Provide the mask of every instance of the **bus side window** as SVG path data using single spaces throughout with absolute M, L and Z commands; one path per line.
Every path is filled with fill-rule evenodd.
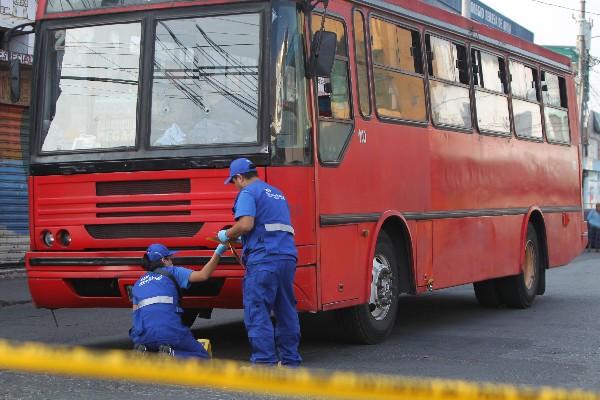
M 365 117 L 371 116 L 371 108 L 369 98 L 369 86 L 368 77 L 367 56 L 366 35 L 364 17 L 360 11 L 356 10 L 354 14 L 353 24 L 354 28 L 355 52 L 357 78 L 357 82 L 359 105 L 361 114 Z
M 512 60 L 510 60 L 509 67 L 511 79 L 511 87 L 513 118 L 517 136 L 527 138 L 531 138 L 542 139 L 543 135 L 542 128 L 542 118 L 540 105 L 539 103 L 540 99 L 538 87 L 538 74 L 537 69 L 533 68 Z
M 320 161 L 326 163 L 336 163 L 340 162 L 353 130 L 350 102 L 349 69 L 349 61 L 345 25 L 340 21 L 327 17 L 325 19 L 324 30 L 335 32 L 337 36 L 336 54 L 330 78 L 320 77 L 317 80 L 318 106 L 319 116 L 319 127 L 318 152 Z M 313 12 L 311 24 L 313 34 L 320 29 L 322 16 Z
M 570 136 L 568 114 L 568 107 L 566 91 L 566 83 L 564 78 L 542 70 L 541 75 L 542 98 L 544 106 L 544 114 L 546 137 L 549 142 L 554 143 L 570 143 Z
M 464 45 L 456 43 L 434 36 L 426 34 L 426 46 L 428 62 L 428 71 L 430 82 L 431 111 L 434 124 L 438 125 L 455 127 L 472 130 L 470 101 L 469 80 L 467 65 L 467 51 Z
M 377 18 L 372 18 L 370 23 L 372 39 L 371 46 L 376 109 L 379 116 L 411 121 L 426 122 L 425 91 L 420 42 L 420 33 L 415 30 L 406 29 Z
M 508 103 L 505 61 L 503 57 L 475 49 L 471 49 L 473 76 L 473 81 L 475 88 L 476 119 L 479 131 L 497 134 L 510 135 L 510 123 Z

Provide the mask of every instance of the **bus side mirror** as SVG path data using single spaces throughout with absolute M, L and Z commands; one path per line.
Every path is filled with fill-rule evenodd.
M 334 32 L 326 31 L 317 31 L 313 37 L 311 45 L 311 59 L 310 66 L 311 76 L 316 77 L 330 77 L 334 61 L 336 51 L 337 37 Z
M 21 67 L 19 59 L 14 59 L 10 61 L 9 69 L 10 77 L 10 84 L 11 100 L 14 104 L 20 100 L 20 71 Z

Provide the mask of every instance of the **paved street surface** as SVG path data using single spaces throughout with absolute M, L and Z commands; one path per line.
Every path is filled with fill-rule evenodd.
M 500 309 L 495 310 L 483 309 L 477 305 L 471 284 L 420 296 L 402 298 L 397 323 L 392 335 L 385 343 L 374 346 L 362 346 L 345 343 L 340 338 L 331 314 L 302 316 L 303 336 L 301 351 L 307 367 L 417 376 L 581 388 L 600 391 L 600 253 L 585 253 L 567 267 L 550 270 L 547 275 L 547 295 L 538 297 L 533 308 L 526 310 Z M 82 345 L 97 349 L 128 349 L 131 345 L 127 336 L 130 320 L 129 311 L 120 309 L 68 309 L 55 311 L 59 326 L 55 326 L 50 311 L 34 308 L 29 299 L 25 278 L 0 279 L 0 337 L 16 340 L 35 340 L 53 344 Z M 184 399 L 257 399 L 266 397 L 171 386 L 101 381 L 0 371 L 0 399 Z M 195 336 L 212 339 L 214 357 L 245 361 L 250 356 L 240 311 L 217 310 L 210 321 L 198 320 L 194 326 Z

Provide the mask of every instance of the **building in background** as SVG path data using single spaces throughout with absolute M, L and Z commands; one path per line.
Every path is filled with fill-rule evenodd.
M 33 35 L 26 35 L 17 38 L 11 42 L 10 49 L 0 49 L 0 205 L 0 268 L 19 266 L 29 245 L 27 175 L 29 147 L 28 136 L 30 95 L 32 71 Z M 0 43 L 3 43 L 5 33 L 12 27 L 34 21 L 37 4 L 35 0 L 0 0 Z M 21 69 L 21 97 L 18 103 L 11 103 L 8 65 L 12 58 L 18 58 L 23 65 Z
M 585 147 L 583 163 L 584 172 L 583 179 L 583 194 L 584 208 L 589 209 L 593 208 L 596 203 L 600 203 L 600 115 L 600 111 L 590 111 L 590 116 L 587 128 L 587 143 Z

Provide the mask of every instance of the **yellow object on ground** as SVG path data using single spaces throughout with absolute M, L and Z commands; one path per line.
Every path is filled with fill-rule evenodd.
M 131 351 L 115 350 L 100 352 L 78 347 L 54 347 L 36 343 L 15 343 L 0 339 L 0 369 L 5 369 L 103 379 L 111 379 L 144 382 L 155 384 L 175 384 L 237 392 L 295 396 L 306 398 L 376 400 L 380 399 L 411 400 L 600 400 L 600 394 L 588 391 L 559 389 L 547 387 L 538 388 L 440 379 L 421 379 L 384 375 L 338 371 L 314 371 L 304 368 L 284 368 L 262 367 L 245 363 L 219 360 L 201 361 L 194 359 L 183 360 L 146 353 L 142 356 Z M 178 371 L 166 375 L 163 371 Z
M 212 349 L 211 344 L 209 339 L 197 339 L 197 340 L 204 348 L 207 352 L 210 358 L 212 358 Z

